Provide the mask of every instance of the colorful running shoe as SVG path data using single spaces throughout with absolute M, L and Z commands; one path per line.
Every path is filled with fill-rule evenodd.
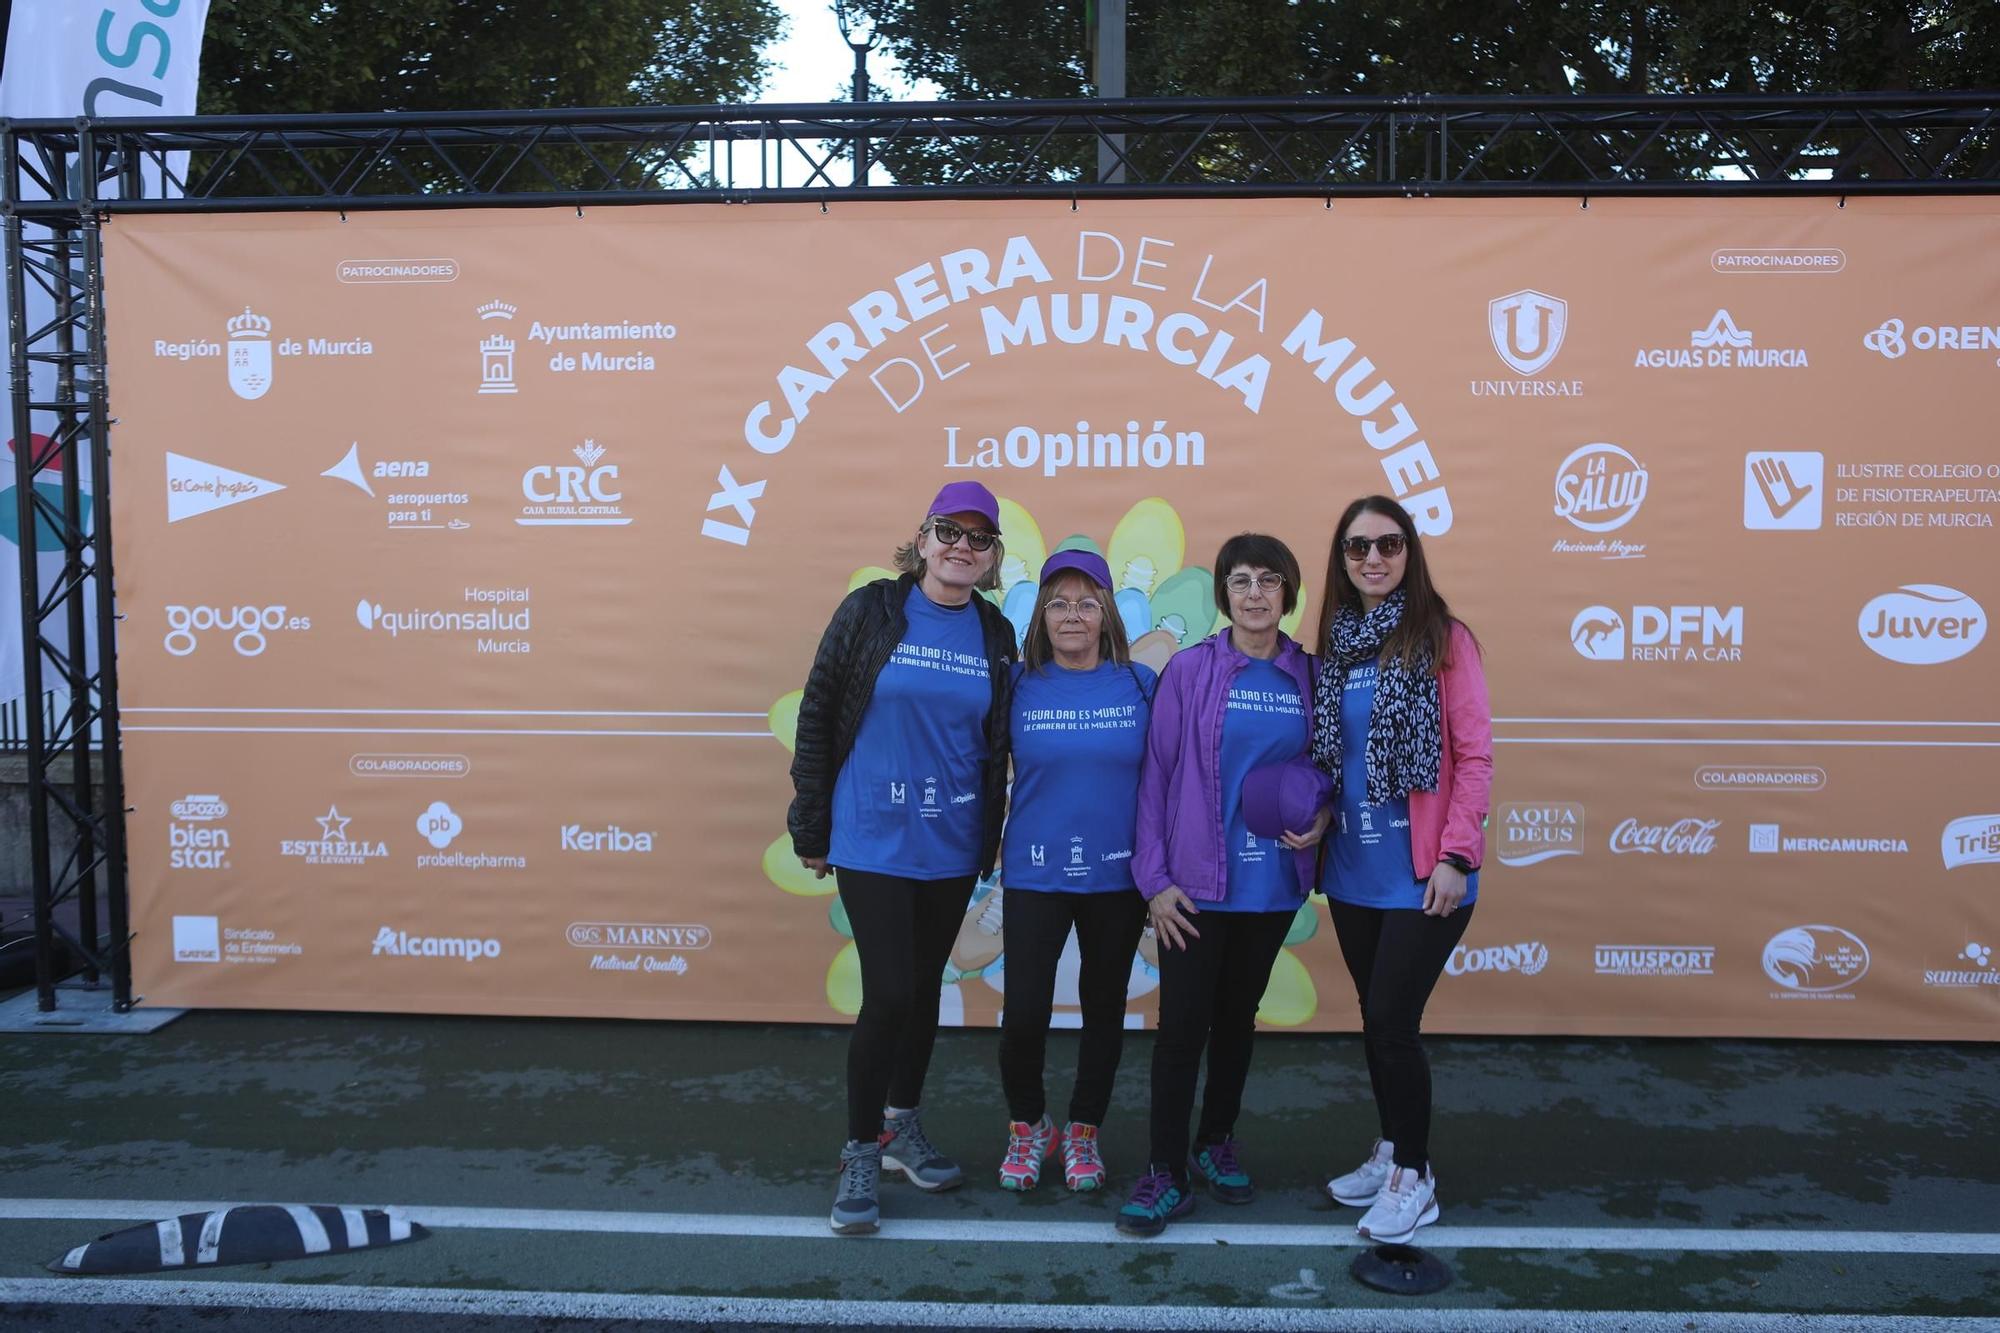
M 1169 1171 L 1155 1164 L 1149 1168 L 1119 1212 L 1116 1222 L 1117 1229 L 1127 1234 L 1149 1236 L 1159 1235 L 1170 1222 L 1193 1211 L 1194 1200 L 1187 1184 L 1175 1180 Z
M 998 1173 L 1000 1186 L 1004 1189 L 1020 1192 L 1032 1190 L 1038 1185 L 1044 1162 L 1050 1153 L 1055 1133 L 1054 1126 L 1046 1114 L 1034 1125 L 1023 1122 L 1009 1122 L 1009 1143 Z
M 1236 1157 L 1236 1143 L 1232 1135 L 1211 1144 L 1197 1145 L 1189 1160 L 1193 1173 L 1205 1182 L 1209 1192 L 1217 1201 L 1229 1204 L 1247 1204 L 1255 1197 L 1254 1185 Z
M 1089 1192 L 1101 1189 L 1107 1175 L 1100 1151 L 1098 1126 L 1077 1122 L 1070 1122 L 1064 1126 L 1061 1137 L 1065 1187 L 1074 1192 Z

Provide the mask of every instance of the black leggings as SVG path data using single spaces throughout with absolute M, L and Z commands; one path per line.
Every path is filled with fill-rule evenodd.
M 1011 1120 L 1038 1124 L 1046 1109 L 1043 1069 L 1058 961 L 1073 925 L 1081 959 L 1078 988 L 1082 1018 L 1082 1033 L 1068 1119 L 1074 1122 L 1102 1125 L 1122 1052 L 1127 989 L 1135 951 L 1148 914 L 1136 888 L 1098 894 L 1009 889 L 1004 896 L 1005 994 L 999 1063 Z
M 1213 1143 L 1233 1133 L 1251 1060 L 1256 1010 L 1267 986 L 1273 964 L 1296 914 L 1295 910 L 1255 913 L 1209 910 L 1193 917 L 1200 936 L 1183 949 L 1159 948 L 1160 1008 L 1151 1074 L 1151 1164 L 1185 1181 L 1189 1148 L 1189 1120 L 1203 1051 L 1207 1052 L 1208 1072 L 1196 1142 Z
M 1331 917 L 1345 962 L 1356 986 L 1363 1019 L 1364 1046 L 1383 1139 L 1393 1142 L 1395 1165 L 1420 1171 L 1428 1166 L 1432 1095 L 1430 1066 L 1419 1032 L 1424 1007 L 1449 957 L 1466 931 L 1474 906 L 1465 904 L 1446 917 L 1429 916 L 1416 909 L 1381 909 L 1329 901 Z
M 885 1106 L 918 1107 L 937 1031 L 943 971 L 969 901 L 975 876 L 922 880 L 838 868 L 839 891 L 859 955 L 863 999 L 850 1042 L 847 1067 L 848 1138 L 871 1143 L 880 1134 Z

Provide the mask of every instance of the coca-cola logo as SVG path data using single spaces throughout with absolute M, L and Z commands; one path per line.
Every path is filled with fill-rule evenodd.
M 1618 824 L 1611 834 L 1609 849 L 1616 854 L 1633 853 L 1679 855 L 1707 855 L 1715 846 L 1715 833 L 1722 821 L 1684 818 L 1669 824 L 1642 824 L 1634 818 L 1627 818 Z

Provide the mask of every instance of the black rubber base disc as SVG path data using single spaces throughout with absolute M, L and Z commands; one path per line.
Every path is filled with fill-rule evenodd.
M 1420 1248 L 1404 1245 L 1379 1245 L 1358 1254 L 1351 1266 L 1351 1273 L 1357 1281 L 1376 1290 L 1403 1295 L 1426 1295 L 1442 1290 L 1453 1281 L 1452 1270 L 1441 1259 Z

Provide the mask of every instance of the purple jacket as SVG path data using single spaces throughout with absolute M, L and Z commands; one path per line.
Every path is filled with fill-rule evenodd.
M 1172 886 L 1198 902 L 1221 902 L 1228 892 L 1220 770 L 1223 721 L 1230 685 L 1251 659 L 1235 648 L 1226 625 L 1219 633 L 1172 656 L 1158 680 L 1140 776 L 1133 872 L 1142 896 L 1149 899 Z M 1281 634 L 1275 664 L 1297 683 L 1307 715 L 1306 735 L 1311 736 L 1313 663 L 1293 640 Z M 1302 895 L 1313 890 L 1316 848 L 1294 853 Z

